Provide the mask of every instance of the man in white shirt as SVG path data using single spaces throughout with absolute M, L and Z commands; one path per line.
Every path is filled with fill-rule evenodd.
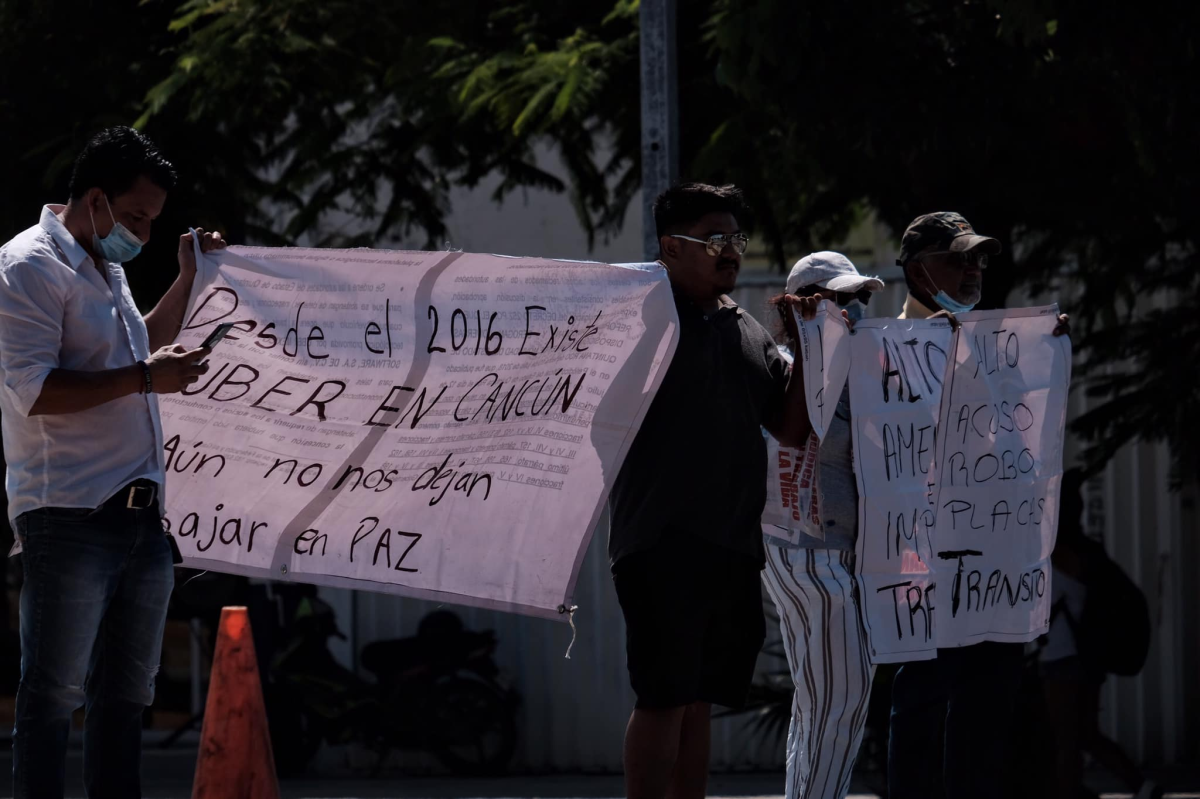
M 178 279 L 144 319 L 135 305 L 121 264 L 137 256 L 175 181 L 175 171 L 147 138 L 127 127 L 103 130 L 88 143 L 74 165 L 67 206 L 45 206 L 39 223 L 0 247 L 0 401 L 10 514 L 21 546 L 24 581 L 20 599 L 21 673 L 13 741 L 14 797 L 62 797 L 66 749 L 72 711 L 85 704 L 84 779 L 89 797 L 139 797 L 142 712 L 152 701 L 168 601 L 173 585 L 172 546 L 161 525 L 164 444 L 155 394 L 179 392 L 208 369 L 199 363 L 208 352 L 170 345 L 179 330 L 196 270 L 192 233 L 180 237 Z M 198 232 L 204 252 L 225 246 L 219 234 Z

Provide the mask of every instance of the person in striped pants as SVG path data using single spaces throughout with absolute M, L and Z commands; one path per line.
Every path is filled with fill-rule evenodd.
M 769 476 L 786 488 L 780 493 L 769 488 L 769 495 L 791 496 L 799 507 L 788 519 L 778 517 L 782 507 L 768 507 L 762 520 L 767 564 L 762 578 L 778 612 L 787 659 L 795 687 L 787 746 L 786 799 L 841 799 L 846 796 L 864 730 L 874 669 L 868 658 L 866 638 L 858 608 L 854 574 L 854 554 L 857 531 L 858 493 L 852 464 L 849 387 L 840 389 L 837 410 L 822 441 L 812 432 L 805 450 L 790 450 L 768 440 Z M 815 311 L 817 299 L 835 300 L 850 323 L 861 316 L 872 292 L 883 289 L 883 281 L 861 275 L 845 255 L 823 251 L 798 260 L 787 280 L 786 293 L 800 296 L 805 317 Z M 814 478 L 806 484 L 800 476 L 805 461 L 815 462 Z M 779 348 L 789 362 L 796 342 L 788 341 Z M 794 532 L 797 516 L 804 530 Z

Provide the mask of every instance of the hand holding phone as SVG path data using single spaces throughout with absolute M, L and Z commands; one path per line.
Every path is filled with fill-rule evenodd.
M 157 394 L 168 394 L 181 392 L 196 381 L 208 371 L 208 367 L 196 361 L 209 352 L 203 349 L 188 349 L 184 345 L 177 343 L 160 349 L 148 357 L 144 363 L 149 372 L 149 378 L 143 387 L 139 385 L 139 391 L 148 390 Z

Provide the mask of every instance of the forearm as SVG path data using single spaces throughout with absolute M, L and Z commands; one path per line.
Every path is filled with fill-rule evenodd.
M 782 445 L 792 447 L 803 447 L 812 431 L 807 405 L 807 401 L 803 378 L 803 370 L 799 364 L 792 369 L 775 429 L 771 431 Z
M 194 277 L 186 277 L 181 273 L 155 307 L 144 318 L 148 333 L 151 352 L 170 345 L 175 339 L 181 328 L 188 301 L 191 293 Z
M 40 394 L 30 410 L 30 416 L 43 415 L 59 415 L 84 411 L 125 396 L 141 392 L 146 384 L 143 368 L 136 364 L 132 366 L 102 371 L 88 372 L 59 369 L 52 370 L 44 381 Z

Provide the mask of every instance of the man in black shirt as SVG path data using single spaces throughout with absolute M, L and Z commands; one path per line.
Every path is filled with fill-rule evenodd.
M 737 221 L 744 208 L 739 189 L 683 183 L 657 198 L 654 209 L 662 263 L 668 272 L 679 316 L 680 336 L 674 357 L 612 489 L 609 552 L 617 593 L 626 620 L 628 666 L 637 701 L 626 732 L 624 755 L 627 795 L 632 799 L 704 797 L 707 781 L 711 704 L 738 707 L 744 703 L 765 633 L 759 580 L 764 561 L 760 522 L 765 501 L 766 457 L 762 426 L 787 445 L 799 445 L 809 430 L 800 369 L 792 381 L 769 333 L 726 295 L 734 289 L 747 241 Z

